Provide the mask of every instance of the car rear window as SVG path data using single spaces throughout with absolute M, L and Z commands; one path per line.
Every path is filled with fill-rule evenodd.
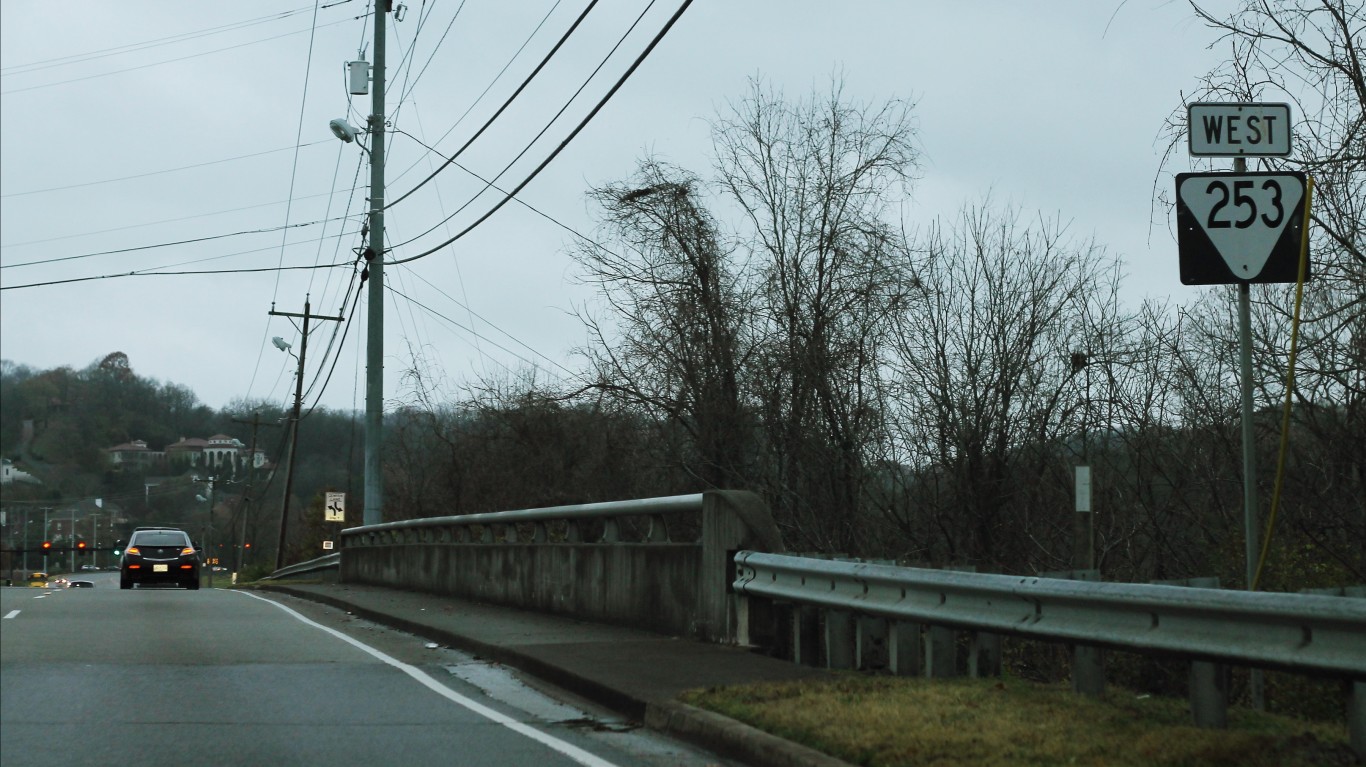
M 187 545 L 186 539 L 183 534 L 171 532 L 150 532 L 137 534 L 133 545 L 153 547 L 170 547 Z

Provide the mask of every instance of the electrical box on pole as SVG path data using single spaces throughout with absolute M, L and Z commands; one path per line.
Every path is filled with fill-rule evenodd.
M 348 78 L 348 90 L 351 95 L 367 95 L 369 91 L 370 65 L 365 59 L 347 62 Z

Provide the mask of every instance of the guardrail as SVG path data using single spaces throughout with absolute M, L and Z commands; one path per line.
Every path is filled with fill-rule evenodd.
M 335 581 L 340 568 L 341 558 L 340 553 L 334 553 L 310 560 L 294 564 L 280 569 L 265 577 L 264 580 L 279 580 L 294 579 L 302 577 L 316 578 Z
M 734 637 L 733 595 L 729 593 L 731 554 L 742 548 L 782 549 L 780 537 L 767 509 L 757 495 L 736 491 L 709 491 L 698 494 L 420 519 L 351 528 L 342 532 L 341 581 L 405 588 L 667 632 L 726 642 Z
M 1221 590 L 1157 585 L 1096 582 L 934 570 L 743 551 L 737 553 L 734 589 L 741 597 L 825 609 L 826 666 L 857 666 L 870 629 L 857 622 L 856 615 L 881 619 L 893 673 L 905 673 L 920 660 L 905 657 L 908 648 L 918 647 L 918 627 L 922 625 L 1128 651 L 1350 679 L 1349 724 L 1358 755 L 1366 749 L 1366 600 L 1346 597 Z M 926 669 L 936 666 L 927 647 Z M 917 635 L 914 644 L 905 642 L 908 633 Z M 793 647 L 800 648 L 803 638 L 794 636 Z M 795 620 L 794 635 L 803 630 Z
M 409 543 L 491 543 L 508 538 L 508 530 L 519 525 L 532 526 L 531 542 L 546 542 L 550 540 L 548 523 L 565 521 L 563 542 L 613 543 L 621 540 L 619 520 L 623 518 L 644 517 L 650 525 L 643 539 L 652 542 L 668 542 L 672 540 L 665 517 L 702 511 L 704 494 L 698 494 L 498 512 L 427 518 L 379 524 L 344 530 L 346 545 L 351 547 Z M 588 521 L 602 523 L 601 534 L 590 536 L 583 531 Z

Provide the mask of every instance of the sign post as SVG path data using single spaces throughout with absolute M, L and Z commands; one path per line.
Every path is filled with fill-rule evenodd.
M 1190 155 L 1198 157 L 1233 157 L 1233 173 L 1194 173 L 1177 175 L 1177 218 L 1181 276 L 1183 284 L 1237 284 L 1240 355 L 1246 588 L 1253 589 L 1258 551 L 1258 520 L 1252 390 L 1250 284 L 1296 282 L 1307 233 L 1308 186 L 1305 174 L 1292 172 L 1248 173 L 1246 157 L 1288 156 L 1292 150 L 1292 127 L 1288 103 L 1193 103 L 1188 106 L 1188 135 Z M 1252 670 L 1249 693 L 1254 709 L 1264 709 L 1264 682 L 1260 670 Z
M 326 492 L 325 497 L 325 504 L 324 515 L 326 523 L 336 523 L 338 529 L 345 520 L 345 508 L 346 494 L 342 492 Z M 334 540 L 324 540 L 323 550 L 330 551 L 334 549 Z

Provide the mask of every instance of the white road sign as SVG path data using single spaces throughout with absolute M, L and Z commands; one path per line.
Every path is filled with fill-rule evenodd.
M 325 498 L 325 521 L 330 522 L 343 522 L 345 517 L 345 493 L 339 492 L 327 492 Z
M 1177 175 L 1178 235 L 1182 261 L 1182 281 L 1188 284 L 1211 284 L 1247 281 L 1270 282 L 1294 282 L 1302 242 L 1305 189 L 1304 173 L 1194 173 Z M 1217 263 L 1221 259 L 1227 273 Z
M 1213 103 L 1203 102 L 1188 105 L 1188 130 L 1189 152 L 1192 156 L 1211 157 L 1288 156 L 1291 152 L 1291 130 L 1290 107 L 1285 103 Z

